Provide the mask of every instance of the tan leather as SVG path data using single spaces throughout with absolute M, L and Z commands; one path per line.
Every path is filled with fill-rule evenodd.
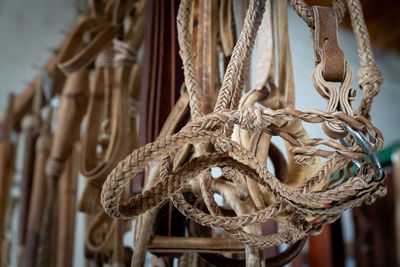
M 39 241 L 40 230 L 44 212 L 43 206 L 45 206 L 47 194 L 47 187 L 45 171 L 45 164 L 50 153 L 52 137 L 50 132 L 52 119 L 52 108 L 49 107 L 47 117 L 41 125 L 40 134 L 36 146 L 35 164 L 34 168 L 33 183 L 28 219 L 26 239 L 24 253 L 23 266 L 30 266 L 34 267 L 36 263 L 37 250 Z
M 107 216 L 101 209 L 90 221 L 86 228 L 85 239 L 85 244 L 87 248 L 92 252 L 97 252 L 95 253 L 104 252 L 108 252 L 112 251 L 113 245 L 113 239 L 115 236 L 115 223 L 113 223 L 113 219 Z M 104 231 L 104 228 L 108 230 L 109 231 Z M 106 234 L 104 237 L 104 232 Z
M 316 67 L 313 76 L 313 80 L 314 86 L 319 94 L 323 97 L 328 100 L 328 105 L 327 110 L 331 112 L 340 111 L 350 115 L 353 115 L 352 102 L 355 97 L 355 91 L 351 89 L 352 73 L 350 65 L 345 60 L 343 51 L 339 47 L 337 38 L 338 26 L 338 22 L 334 8 L 316 6 L 313 7 L 315 19 L 315 29 L 313 32 Z M 321 125 L 324 131 L 331 138 L 336 139 L 344 137 L 346 133 L 340 125 L 333 124 L 329 122 L 325 122 Z M 335 85 L 333 82 L 340 82 L 340 87 Z
M 133 144 L 137 144 L 136 129 L 136 115 L 132 116 L 126 111 L 130 109 L 130 96 L 133 95 L 133 101 L 138 102 L 138 97 L 140 93 L 140 66 L 131 62 L 128 64 L 122 62 L 122 66 L 115 67 L 111 66 L 98 66 L 95 75 L 94 86 L 91 91 L 87 115 L 87 121 L 85 131 L 81 139 L 81 161 L 80 168 L 81 172 L 88 180 L 93 185 L 100 188 L 109 172 L 131 151 Z M 124 39 L 125 44 L 135 53 L 140 48 L 142 37 L 140 34 L 144 32 L 139 30 L 136 35 L 128 34 Z M 132 20 L 129 31 L 141 29 L 144 22 L 142 13 L 144 5 L 142 0 Z M 119 51 L 115 51 L 112 55 L 114 64 L 118 62 L 115 53 Z M 101 155 L 97 154 L 98 145 L 102 145 L 102 150 Z M 103 53 L 111 53 L 104 50 Z M 85 201 L 85 194 L 82 200 Z M 117 6 L 117 8 L 122 8 L 122 6 Z
M 112 258 L 106 261 L 114 264 L 125 264 L 125 250 L 122 239 L 127 229 L 126 222 L 118 219 L 111 220 L 102 211 L 98 211 L 99 196 L 100 190 L 105 178 L 116 165 L 121 160 L 137 145 L 137 133 L 136 129 L 137 119 L 137 111 L 129 112 L 133 108 L 131 101 L 139 102 L 141 73 L 140 66 L 136 62 L 136 53 L 142 43 L 143 11 L 144 1 L 140 1 L 139 5 L 131 22 L 131 27 L 120 46 L 114 43 L 111 65 L 96 64 L 94 83 L 91 93 L 87 115 L 87 122 L 85 131 L 81 138 L 81 162 L 80 166 L 81 172 L 88 181 L 85 187 L 85 192 L 80 202 L 80 210 L 88 213 L 97 215 L 89 221 L 86 231 L 85 243 L 89 252 L 104 255 L 112 254 Z M 102 152 L 98 152 L 98 146 L 102 146 Z M 131 31 L 138 30 L 135 35 Z M 103 53 L 111 53 L 105 49 Z M 125 52 L 117 49 L 127 49 Z
M 58 180 L 63 171 L 65 162 L 70 155 L 74 144 L 78 140 L 81 122 L 87 107 L 87 97 L 88 79 L 89 71 L 80 71 L 70 75 L 67 80 L 61 96 L 60 105 L 58 112 L 57 121 L 58 126 L 54 135 L 54 140 L 51 149 L 50 157 L 47 161 L 45 170 L 48 181 L 48 189 L 49 194 L 46 200 L 43 222 L 41 226 L 41 231 L 39 251 L 37 262 L 38 265 L 49 266 L 51 255 L 55 255 L 51 251 L 52 248 L 51 241 L 54 236 L 55 223 L 52 219 L 57 213 Z
M 338 31 L 338 21 L 334 9 L 330 7 L 315 6 L 313 7 L 315 18 L 314 44 L 316 57 L 316 64 L 321 63 L 323 64 L 323 76 L 326 81 L 337 82 L 342 82 L 345 75 L 345 60 L 343 52 L 339 46 L 337 37 Z
M 105 99 L 104 93 L 105 88 L 104 84 L 113 84 L 112 80 L 110 81 L 104 81 L 106 71 L 111 72 L 108 76 L 113 78 L 113 69 L 107 69 L 98 71 L 94 87 L 89 101 L 87 122 L 86 129 L 82 137 L 81 161 L 80 168 L 82 174 L 89 180 L 91 184 L 96 186 L 101 187 L 108 173 L 114 168 L 116 164 L 128 154 L 131 149 L 130 141 L 132 136 L 131 134 L 129 113 L 127 113 L 129 96 L 128 85 L 130 74 L 130 68 L 125 68 L 118 71 L 118 77 L 123 80 L 118 85 L 113 88 L 109 88 L 110 99 L 111 103 L 111 117 L 109 118 L 110 136 L 103 155 L 100 159 L 96 159 L 97 152 L 96 151 L 98 143 L 98 135 L 100 131 L 100 126 L 102 122 L 101 111 L 98 107 L 104 107 Z
M 148 250 L 152 252 L 179 252 L 183 250 L 190 252 L 214 253 L 231 252 L 242 252 L 244 248 L 243 244 L 235 239 L 219 238 L 212 238 L 190 237 L 171 237 L 155 236 L 150 242 L 148 246 Z
M 233 36 L 232 27 L 233 29 L 232 20 L 232 0 L 222 0 L 219 7 L 219 26 L 220 30 L 219 31 L 221 39 L 221 42 L 223 50 L 225 56 L 230 56 L 232 52 L 233 48 Z
M 59 186 L 58 205 L 57 224 L 56 262 L 56 266 L 63 267 L 68 267 L 73 265 L 73 261 L 75 238 L 75 226 L 77 195 L 78 173 L 77 168 L 78 160 L 76 151 L 72 151 L 70 158 L 67 161 L 63 172 L 60 178 Z
M 107 22 L 106 17 L 96 17 L 87 19 L 77 25 L 72 32 L 64 48 L 60 53 L 58 64 L 59 68 L 67 75 L 83 69 L 88 66 L 103 49 L 108 44 L 116 37 L 121 34 L 121 26 Z M 97 34 L 82 48 L 81 48 L 85 35 L 96 30 Z
M 198 11 L 195 12 L 194 19 L 196 24 L 193 28 L 192 50 L 194 53 L 194 62 L 196 67 L 199 86 L 199 101 L 202 113 L 205 114 L 210 113 L 213 109 L 215 98 L 215 89 L 217 77 L 217 72 L 214 71 L 217 67 L 216 52 L 216 41 L 218 26 L 218 20 L 216 19 L 218 11 L 218 6 L 215 1 L 205 0 L 203 1 L 196 1 L 194 5 L 198 7 Z

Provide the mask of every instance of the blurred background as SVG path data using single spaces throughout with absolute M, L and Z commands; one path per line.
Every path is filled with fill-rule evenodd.
M 345 266 L 399 266 L 400 246 L 400 213 L 395 211 L 400 208 L 400 197 L 395 195 L 395 187 L 400 188 L 400 181 L 393 178 L 393 170 L 396 159 L 396 151 L 400 143 L 400 1 L 392 0 L 362 0 L 364 13 L 373 44 L 376 60 L 383 73 L 384 81 L 380 94 L 375 98 L 371 112 L 373 124 L 384 133 L 386 149 L 378 154 L 388 173 L 388 194 L 386 198 L 379 200 L 373 205 L 344 213 L 338 225 L 331 227 L 330 231 L 337 231 L 335 227 L 341 227 L 343 245 L 335 245 L 332 240 L 317 239 L 310 242 L 320 242 L 321 246 L 319 253 L 323 252 L 325 257 L 344 258 Z M 0 113 L 5 114 L 8 93 L 18 94 L 22 92 L 50 55 L 51 51 L 61 42 L 65 34 L 73 25 L 79 10 L 86 5 L 86 1 L 58 0 L 0 0 Z M 316 108 L 324 110 L 327 104 L 314 89 L 311 80 L 311 74 L 314 68 L 314 58 L 309 29 L 290 7 L 289 14 L 289 27 L 296 91 L 296 105 L 298 109 Z M 350 20 L 346 17 L 339 33 L 339 43 L 354 71 L 360 67 L 355 40 L 351 31 Z M 83 217 L 78 214 L 76 218 L 76 227 L 73 266 L 82 266 L 84 259 L 83 239 L 84 235 L 83 227 L 84 223 Z M 307 128 L 311 137 L 323 136 L 322 130 L 318 128 Z M 311 256 L 303 261 L 303 265 L 318 266 Z M 125 244 L 132 246 L 133 232 L 126 234 Z M 307 1 L 310 5 L 315 4 L 325 5 L 331 1 Z M 83 188 L 83 180 L 81 176 L 78 185 L 78 198 Z M 13 238 L 17 237 L 15 224 L 8 234 Z M 14 247 L 11 266 L 16 266 L 16 252 Z M 12 192 L 15 198 L 20 197 L 16 185 Z M 358 106 L 362 92 L 358 90 L 358 100 L 354 106 Z M 16 184 L 21 171 L 17 164 Z M 353 82 L 354 89 L 359 87 L 356 78 Z M 306 246 L 303 258 L 310 247 Z M 18 153 L 19 163 L 22 154 Z

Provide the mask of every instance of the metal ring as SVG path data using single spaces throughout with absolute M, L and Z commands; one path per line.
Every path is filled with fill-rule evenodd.
M 355 130 L 346 124 L 345 127 L 346 131 L 351 134 L 363 150 L 369 157 L 373 165 L 375 170 L 374 181 L 378 182 L 382 180 L 384 177 L 384 173 L 380 162 L 373 150 L 373 148 L 371 144 L 367 139 L 362 132 Z M 345 147 L 351 146 L 346 138 L 342 138 L 340 141 Z M 356 160 L 352 160 L 355 165 L 359 168 L 361 167 L 361 162 Z

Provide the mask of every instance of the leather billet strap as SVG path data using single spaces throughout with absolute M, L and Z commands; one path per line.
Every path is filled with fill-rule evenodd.
M 315 18 L 315 28 L 312 32 L 314 40 L 315 59 L 316 65 L 313 75 L 313 83 L 318 93 L 323 97 L 328 100 L 328 104 L 327 111 L 333 112 L 340 111 L 344 112 L 349 115 L 353 114 L 352 102 L 355 100 L 356 92 L 351 87 L 353 76 L 351 68 L 345 59 L 344 54 L 338 43 L 338 20 L 334 8 L 328 7 L 315 6 L 312 8 Z M 334 139 L 345 137 L 346 132 L 341 126 L 325 121 L 322 125 L 324 132 L 330 137 Z M 336 85 L 335 82 L 340 83 L 340 87 Z
M 334 9 L 330 7 L 315 6 L 313 7 L 315 18 L 314 44 L 316 60 L 316 64 L 322 63 L 323 67 L 322 75 L 326 81 L 335 82 L 342 82 L 345 76 L 345 61 L 344 54 L 338 43 L 338 21 Z

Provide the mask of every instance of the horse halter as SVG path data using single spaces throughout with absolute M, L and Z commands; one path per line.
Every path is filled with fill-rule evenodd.
M 190 96 L 190 108 L 192 120 L 177 133 L 159 139 L 135 150 L 110 173 L 102 188 L 101 202 L 106 213 L 111 217 L 130 218 L 160 205 L 169 198 L 178 210 L 192 220 L 203 226 L 221 227 L 231 236 L 238 239 L 250 247 L 264 248 L 285 243 L 293 243 L 312 233 L 320 232 L 324 224 L 337 220 L 341 212 L 364 203 L 371 203 L 378 197 L 385 196 L 386 190 L 382 182 L 384 174 L 373 152 L 383 146 L 383 135 L 370 123 L 368 115 L 373 98 L 379 90 L 382 80 L 372 55 L 371 46 L 367 35 L 359 1 L 349 0 L 348 4 L 360 55 L 361 68 L 358 74 L 364 94 L 360 107 L 354 116 L 351 104 L 355 96 L 351 84 L 352 72 L 337 44 L 337 26 L 345 10 L 343 1 L 333 1 L 333 8 L 318 7 L 310 8 L 302 1 L 290 1 L 294 8 L 310 27 L 315 39 L 316 67 L 313 76 L 313 83 L 320 94 L 328 100 L 328 111 L 312 109 L 301 111 L 293 108 L 293 83 L 282 75 L 290 73 L 289 69 L 282 69 L 278 88 L 282 91 L 280 99 L 281 106 L 276 109 L 252 106 L 238 107 L 241 94 L 249 67 L 251 52 L 263 16 L 266 0 L 250 0 L 242 32 L 234 48 L 221 85 L 213 112 L 206 114 L 202 111 L 201 87 L 197 76 L 190 43 L 192 39 L 189 25 L 192 6 L 192 0 L 183 0 L 180 5 L 177 21 L 181 57 L 184 63 L 185 83 Z M 267 207 L 232 217 L 224 216 L 213 198 L 213 183 L 207 174 L 209 168 L 213 166 L 230 169 L 236 176 L 243 175 L 266 189 L 273 200 Z M 265 162 L 261 162 L 254 153 L 231 139 L 234 126 L 249 132 L 259 131 L 272 136 L 279 136 L 285 140 L 293 167 L 304 171 L 304 179 L 293 185 L 283 183 L 265 168 Z M 141 170 L 154 161 L 163 161 L 157 183 L 127 201 L 121 201 L 122 189 Z M 188 203 L 182 193 L 199 180 L 200 191 L 210 213 L 205 212 Z M 264 222 L 271 217 L 283 223 L 278 232 L 268 236 L 246 231 L 247 227 Z M 201 153 L 173 167 L 171 165 L 179 150 L 192 145 L 197 149 L 202 146 L 208 147 L 210 151 Z M 343 145 L 331 139 L 309 138 L 300 123 L 322 123 L 325 134 L 334 139 L 342 139 Z M 343 170 L 352 166 L 354 159 L 359 167 L 357 173 L 345 178 Z M 281 62 L 288 59 L 288 50 L 283 49 Z M 305 171 L 300 166 L 314 166 L 312 171 Z M 372 165 L 365 160 L 366 153 L 371 158 Z M 340 177 L 334 181 L 333 175 L 339 172 Z M 319 157 L 327 159 L 322 163 L 318 162 Z M 326 146 L 332 149 L 323 149 L 319 146 Z M 225 175 L 225 179 L 229 182 L 229 175 Z M 283 3 L 280 9 L 286 11 Z M 283 29 L 288 26 L 283 21 Z M 336 86 L 335 82 L 340 82 L 340 87 Z

